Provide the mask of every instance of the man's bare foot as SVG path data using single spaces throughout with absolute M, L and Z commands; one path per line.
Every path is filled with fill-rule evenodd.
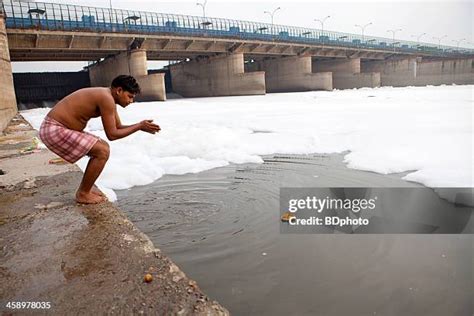
M 78 203 L 87 204 L 97 204 L 105 201 L 105 197 L 100 196 L 91 192 L 87 192 L 79 191 L 77 192 L 76 193 L 76 200 Z
M 94 185 L 91 190 L 91 193 L 104 197 L 106 197 L 105 194 L 101 191 Z

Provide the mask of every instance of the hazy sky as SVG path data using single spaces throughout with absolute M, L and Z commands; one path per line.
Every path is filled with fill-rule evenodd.
M 457 46 L 454 40 L 467 39 L 461 42 L 462 47 L 474 48 L 473 30 L 474 26 L 474 1 L 445 0 L 441 1 L 392 1 L 388 0 L 368 1 L 341 0 L 331 1 L 326 0 L 300 1 L 242 0 L 238 1 L 214 0 L 208 0 L 206 7 L 206 17 L 218 17 L 261 22 L 270 22 L 270 16 L 263 13 L 281 7 L 274 15 L 274 24 L 280 24 L 316 28 L 320 28 L 320 23 L 313 20 L 329 16 L 324 25 L 324 29 L 342 32 L 360 34 L 360 29 L 355 24 L 363 25 L 372 22 L 365 30 L 366 35 L 392 38 L 392 34 L 386 31 L 392 29 L 403 29 L 396 33 L 396 38 L 403 40 L 417 40 L 414 36 L 424 33 L 428 33 L 421 38 L 421 42 L 439 43 L 434 37 L 448 36 L 440 43 L 445 45 Z M 185 0 L 174 1 L 152 0 L 111 0 L 113 8 L 202 16 L 202 7 L 195 5 L 197 1 Z M 14 72 L 46 70 L 79 70 L 86 63 L 61 63 L 13 63 Z M 53 0 L 44 2 L 68 3 L 90 6 L 110 7 L 110 0 Z M 157 62 L 149 62 L 151 67 L 157 66 Z

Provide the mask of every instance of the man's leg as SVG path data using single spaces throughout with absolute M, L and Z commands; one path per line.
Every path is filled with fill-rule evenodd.
M 91 190 L 96 180 L 102 171 L 109 157 L 110 152 L 109 145 L 105 141 L 99 140 L 91 149 L 88 154 L 91 157 L 85 170 L 84 175 L 78 190 L 76 194 L 76 200 L 81 203 L 90 204 L 94 204 L 99 203 L 105 200 L 105 198 L 91 192 Z

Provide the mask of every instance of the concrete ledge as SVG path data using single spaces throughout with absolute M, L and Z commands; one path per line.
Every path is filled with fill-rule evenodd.
M 250 72 L 263 71 L 265 75 L 266 92 L 295 92 L 319 90 L 332 90 L 332 76 L 330 72 L 313 73 L 312 68 L 312 60 L 310 56 L 293 56 L 287 57 L 265 59 L 245 64 L 245 69 Z
M 232 78 L 231 85 L 237 88 L 235 92 L 233 91 L 229 95 L 233 96 L 244 95 L 264 95 L 266 90 L 266 85 L 263 72 L 257 72 L 253 73 L 241 73 Z
M 415 79 L 412 85 L 419 86 L 433 85 L 452 84 L 456 84 L 463 85 L 474 84 L 474 73 L 461 73 L 459 74 L 451 74 L 429 75 L 418 75 Z
M 334 88 L 339 89 L 347 89 L 367 87 L 379 87 L 381 83 L 380 73 L 376 72 L 371 73 L 357 73 L 353 74 L 337 73 L 333 73 L 333 82 Z
M 335 89 L 347 89 L 367 87 L 379 87 L 381 84 L 381 76 L 379 70 L 371 71 L 365 71 L 361 73 L 361 62 L 360 58 L 343 58 L 341 59 L 322 60 L 314 59 L 312 62 L 312 67 L 313 71 L 328 71 L 332 72 L 332 84 Z
M 141 88 L 142 92 L 136 97 L 136 101 L 166 101 L 165 78 L 164 80 L 165 74 L 163 73 L 156 73 L 148 75 L 139 77 L 136 78 Z
M 465 58 L 442 60 L 431 60 L 425 61 L 421 58 L 406 58 L 401 59 L 382 61 L 368 61 L 362 63 L 362 68 L 364 72 L 381 72 L 381 86 L 395 86 L 399 87 L 408 86 L 421 86 L 430 85 L 453 84 L 474 84 L 474 75 L 473 66 L 474 62 L 472 58 Z
M 195 281 L 191 280 L 142 233 L 111 203 L 107 202 L 99 205 L 84 206 L 74 202 L 74 193 L 83 173 L 74 165 L 48 165 L 48 159 L 56 157 L 46 149 L 26 155 L 19 154 L 20 149 L 31 144 L 35 132 L 17 117 L 6 130 L 6 136 L 0 137 L 0 164 L 2 171 L 0 178 L 0 239 L 2 243 L 2 251 L 0 295 L 2 299 L 1 311 L 7 314 L 16 312 L 5 308 L 6 302 L 50 302 L 51 308 L 40 312 L 57 315 L 83 314 L 88 315 L 118 314 L 123 315 L 229 315 L 228 311 L 203 293 Z M 143 278 L 146 273 L 151 273 L 154 280 L 150 283 L 144 283 Z
M 345 73 L 361 73 L 361 63 L 360 58 L 337 58 L 330 60 L 320 60 L 316 59 L 312 60 L 312 66 L 313 72 L 322 72 Z
M 297 75 L 287 78 L 279 78 L 277 81 L 270 85 L 271 80 L 267 80 L 267 92 L 301 92 L 306 91 L 325 90 L 329 90 L 329 91 L 333 89 L 333 80 L 331 72 L 324 72 L 320 73 L 308 73 Z
M 13 117 L 15 116 L 17 112 L 16 108 L 2 108 L 4 109 L 0 109 L 0 133 L 5 130 L 5 129 Z
M 416 77 L 411 76 L 399 75 L 381 75 L 381 85 L 384 86 L 402 87 L 411 86 L 424 86 L 431 85 L 454 84 L 463 85 L 474 84 L 474 74 L 469 74 L 465 74 L 447 75 L 420 75 Z
M 173 90 L 177 93 L 185 97 L 200 97 L 223 96 L 254 95 L 258 95 L 265 94 L 265 76 L 263 72 L 256 72 L 244 73 L 244 65 L 243 54 L 239 53 L 237 54 L 216 56 L 177 64 L 170 66 L 171 75 Z

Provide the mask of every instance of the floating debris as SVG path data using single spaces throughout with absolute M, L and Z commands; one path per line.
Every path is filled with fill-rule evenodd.
M 281 217 L 281 221 L 283 222 L 287 222 L 289 221 L 291 217 L 295 217 L 295 215 L 291 212 L 285 212 Z

